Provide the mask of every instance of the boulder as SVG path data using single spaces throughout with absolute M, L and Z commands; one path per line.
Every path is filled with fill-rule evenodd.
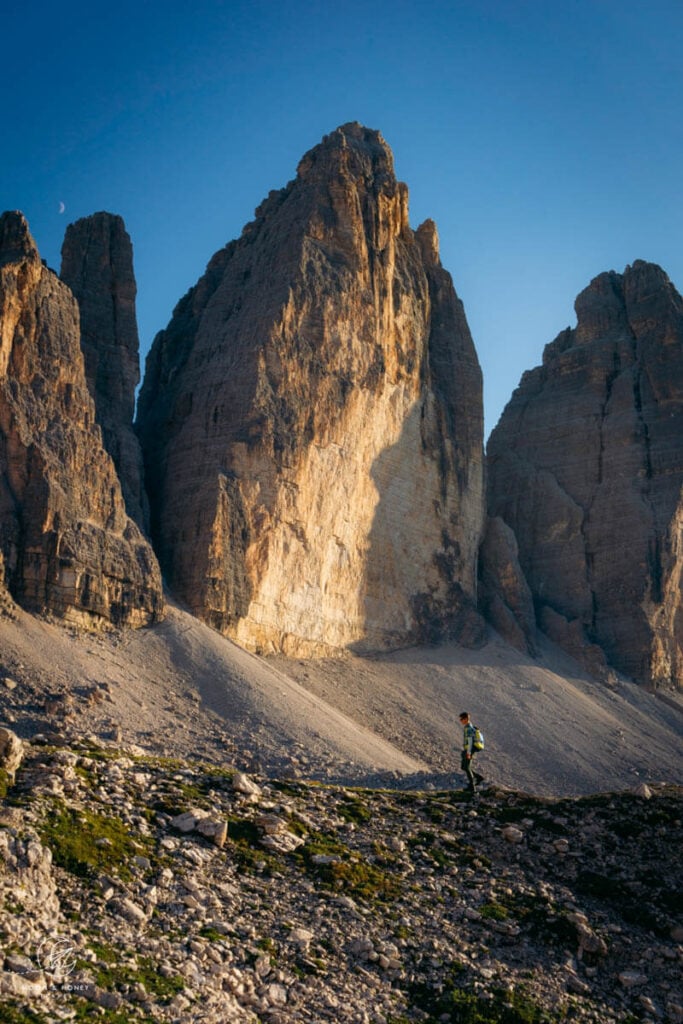
M 9 729 L 4 727 L 0 727 L 0 768 L 6 772 L 12 782 L 14 781 L 17 771 L 23 759 L 24 753 L 23 743 L 17 735 Z

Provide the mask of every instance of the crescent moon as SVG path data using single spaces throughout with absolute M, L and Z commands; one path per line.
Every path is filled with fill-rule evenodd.
M 59 213 L 62 214 L 65 212 L 65 207 L 66 209 L 64 202 L 60 201 L 59 206 Z

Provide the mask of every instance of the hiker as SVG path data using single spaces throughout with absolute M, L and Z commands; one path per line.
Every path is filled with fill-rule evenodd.
M 459 720 L 463 727 L 463 741 L 461 759 L 461 767 L 468 779 L 468 790 L 473 796 L 476 791 L 476 784 L 483 782 L 483 776 L 474 771 L 474 758 L 477 752 L 483 748 L 483 738 L 481 732 L 472 723 L 468 712 L 462 711 L 459 716 Z

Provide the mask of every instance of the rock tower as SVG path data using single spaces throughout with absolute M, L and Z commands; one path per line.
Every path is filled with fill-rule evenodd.
M 87 385 L 80 343 L 78 304 L 68 287 L 43 264 L 22 214 L 10 211 L 0 216 L 0 579 L 17 601 L 32 611 L 48 611 L 75 621 L 106 621 L 137 626 L 152 622 L 162 614 L 161 578 L 156 558 L 134 522 L 127 516 L 114 464 L 105 450 Z
M 380 649 L 447 635 L 475 641 L 482 627 L 475 610 L 477 550 L 482 527 L 483 481 L 481 374 L 461 303 L 439 259 L 436 227 L 428 221 L 415 232 L 408 225 L 408 189 L 395 178 L 391 152 L 379 133 L 353 123 L 335 130 L 301 160 L 295 180 L 267 197 L 241 235 L 212 258 L 204 275 L 179 303 L 167 328 L 157 336 L 147 361 L 138 419 L 150 494 L 153 536 L 172 590 L 199 616 L 252 649 L 307 655 L 328 653 L 351 646 L 359 650 Z
M 62 249 L 61 279 L 68 285 L 79 303 L 82 347 L 88 384 L 96 409 L 97 420 L 102 429 L 104 443 L 116 466 L 128 512 L 144 530 L 149 528 L 149 510 L 144 488 L 142 452 L 133 428 L 135 408 L 135 391 L 140 379 L 139 346 L 135 304 L 136 292 L 131 241 L 121 217 L 103 211 L 68 225 Z
M 611 664 L 644 684 L 683 683 L 683 610 L 680 603 L 683 556 L 683 300 L 660 267 L 639 260 L 620 274 L 609 272 L 596 277 L 576 301 L 577 327 L 563 331 L 544 351 L 543 365 L 525 374 L 488 442 L 489 515 L 501 517 L 514 531 L 519 547 L 519 559 L 530 586 L 541 628 L 576 652 L 583 648 L 594 665 L 598 644 Z

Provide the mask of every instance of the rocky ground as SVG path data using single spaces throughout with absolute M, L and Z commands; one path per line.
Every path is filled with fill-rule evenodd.
M 621 680 L 611 689 L 593 683 L 549 648 L 534 661 L 513 652 L 493 635 L 485 648 L 471 653 L 455 647 L 414 649 L 379 658 L 308 662 L 254 658 L 175 607 L 154 631 L 89 633 L 25 614 L 9 603 L 0 610 L 0 723 L 21 738 L 4 751 L 6 794 L 0 807 L 0 1020 L 9 1024 L 41 1024 L 94 1017 L 108 1024 L 142 1021 L 287 1024 L 326 1021 L 380 1024 L 539 1024 L 565 1020 L 586 1022 L 683 1021 L 680 983 L 682 944 L 680 698 L 672 692 L 663 700 Z M 467 802 L 457 764 L 457 714 L 462 705 L 474 710 L 490 741 L 479 765 L 491 778 L 474 803 Z M 13 749 L 24 755 L 11 785 Z
M 584 1022 L 683 1021 L 680 981 L 683 956 L 680 884 L 682 840 L 680 788 L 669 785 L 610 795 L 545 800 L 491 786 L 472 803 L 462 792 L 351 788 L 253 776 L 199 761 L 168 760 L 85 736 L 80 742 L 28 744 L 14 784 L 8 788 L 0 822 L 0 916 L 4 961 L 0 977 L 2 1020 L 14 1024 L 94 1018 L 112 1024 L 134 1021 L 223 1024 L 234 1021 L 400 1024 L 407 1022 Z

